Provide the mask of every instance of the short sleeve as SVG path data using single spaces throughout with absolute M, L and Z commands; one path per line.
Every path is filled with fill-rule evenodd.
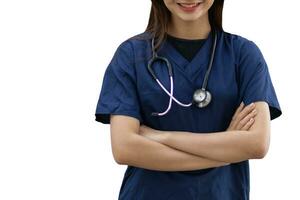
M 252 40 L 247 40 L 243 45 L 240 50 L 239 62 L 238 66 L 239 74 L 239 94 L 241 99 L 244 103 L 246 105 L 256 101 L 265 101 L 269 105 L 270 115 L 270 119 L 272 120 L 280 116 L 282 113 L 272 81 L 267 64 L 262 53 L 256 44 Z
M 95 120 L 102 123 L 106 124 L 110 124 L 110 114 L 114 114 L 125 115 L 130 116 L 136 118 L 141 122 L 140 106 L 137 94 L 136 80 L 134 66 L 134 57 L 133 50 L 131 45 L 127 40 L 119 45 L 110 62 L 105 71 L 102 83 L 101 89 L 96 108 L 95 115 Z

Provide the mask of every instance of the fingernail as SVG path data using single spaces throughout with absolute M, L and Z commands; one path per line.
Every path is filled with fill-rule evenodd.
M 253 107 L 254 105 L 254 103 L 251 103 L 250 106 Z

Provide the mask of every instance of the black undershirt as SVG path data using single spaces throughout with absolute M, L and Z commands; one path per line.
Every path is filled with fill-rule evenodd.
M 167 34 L 167 39 L 176 49 L 178 51 L 188 60 L 191 61 L 193 58 L 197 53 L 204 43 L 206 39 L 188 39 L 178 38 Z

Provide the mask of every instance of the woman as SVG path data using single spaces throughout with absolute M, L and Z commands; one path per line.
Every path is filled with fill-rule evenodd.
M 264 57 L 255 43 L 241 36 L 225 32 L 222 27 L 222 16 L 223 0 L 153 0 L 148 27 L 146 31 L 128 39 L 120 44 L 106 70 L 95 114 L 97 121 L 110 125 L 113 156 L 117 163 L 128 165 L 120 190 L 119 199 L 128 200 L 234 200 L 249 199 L 250 184 L 249 180 L 249 159 L 262 159 L 266 154 L 269 146 L 270 130 L 270 121 L 278 117 L 282 114 Z M 194 92 L 203 86 L 211 58 L 213 58 L 206 89 L 212 95 L 207 105 L 201 106 L 194 104 L 187 106 L 193 99 Z M 167 59 L 172 66 L 173 78 L 168 76 L 168 65 L 161 60 L 153 63 L 152 70 L 158 79 L 156 81 L 148 70 L 149 61 L 155 53 Z M 186 106 L 175 102 L 175 98 Z

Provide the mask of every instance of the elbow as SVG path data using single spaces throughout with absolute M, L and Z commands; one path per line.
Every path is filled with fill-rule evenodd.
M 124 165 L 128 162 L 126 162 L 127 158 L 126 151 L 127 151 L 126 148 L 128 148 L 123 146 L 123 145 L 124 144 L 120 145 L 117 147 L 113 147 L 112 149 L 113 157 L 116 163 L 120 165 Z
M 127 165 L 131 156 L 132 156 L 134 151 L 133 147 L 135 146 L 134 143 L 134 138 L 130 136 L 128 136 L 125 140 L 123 137 L 123 139 L 116 141 L 115 140 L 112 144 L 112 149 L 113 157 L 116 163 L 122 165 Z
M 113 155 L 114 160 L 116 163 L 121 165 L 124 164 L 124 160 L 123 155 L 120 155 L 122 154 L 118 151 L 113 149 L 112 153 Z
M 136 145 L 136 139 L 139 132 L 139 125 L 140 125 L 139 121 L 135 119 L 132 117 L 124 116 L 112 115 L 111 114 L 110 119 L 111 145 L 112 152 L 113 156 L 114 159 L 117 164 L 127 164 L 128 159 L 132 160 L 131 156 L 135 154 L 134 149 Z
M 248 156 L 251 159 L 263 159 L 267 154 L 269 148 L 270 140 L 270 136 L 269 132 L 261 131 L 250 131 L 247 143 L 249 143 L 245 146 L 247 146 Z
M 254 142 L 254 145 L 253 143 L 251 150 L 252 148 L 251 154 L 252 152 L 252 158 L 255 159 L 263 159 L 267 154 L 269 147 L 269 140 L 265 139 L 261 139 L 258 141 Z
M 254 147 L 253 154 L 255 156 L 252 156 L 256 159 L 262 159 L 267 155 L 268 149 L 267 145 L 265 144 L 259 144 L 261 145 L 256 145 L 258 146 Z

